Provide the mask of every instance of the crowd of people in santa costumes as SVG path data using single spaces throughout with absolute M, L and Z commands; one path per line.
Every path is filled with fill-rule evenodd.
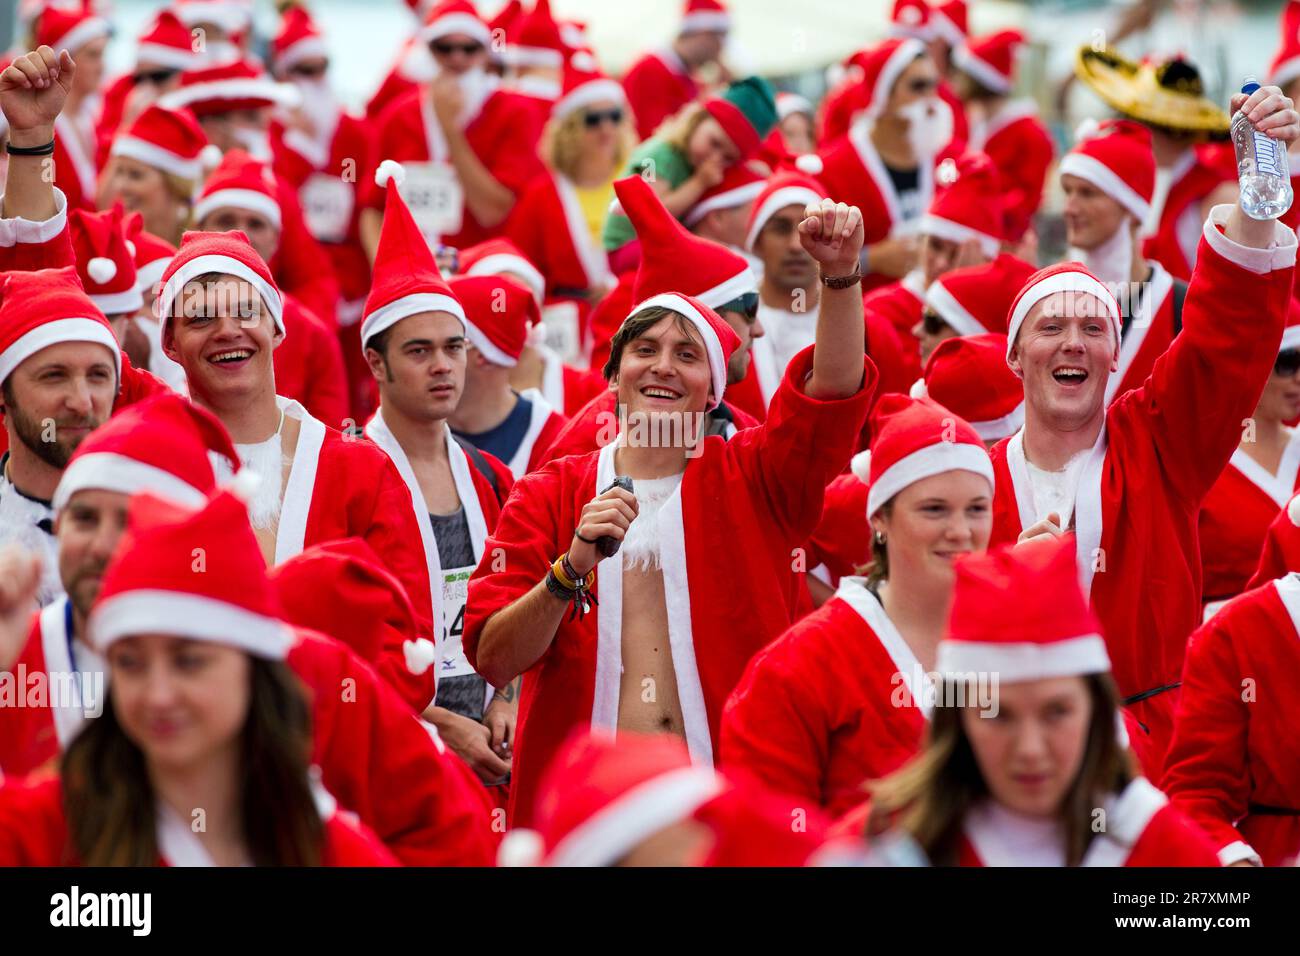
M 1080 46 L 1072 69 L 1100 102 L 1065 141 L 1051 132 L 1019 74 L 1029 30 L 994 30 L 968 0 L 896 0 L 874 34 L 829 71 L 823 97 L 738 71 L 728 41 L 746 11 L 723 0 L 684 0 L 670 40 L 611 69 L 585 29 L 543 0 L 513 0 L 484 15 L 471 0 L 420 0 L 362 109 L 343 101 L 328 6 L 283 2 L 269 37 L 246 0 L 173 0 L 131 38 L 117 38 L 100 4 L 46 0 L 24 8 L 26 33 L 0 71 L 6 165 L 0 220 L 0 865 L 665 866 L 1275 866 L 1300 858 L 1300 717 L 1285 691 L 1300 675 L 1300 302 L 1295 267 L 1300 210 L 1255 220 L 1240 203 L 1228 123 L 1236 112 L 1300 161 L 1300 0 L 1287 3 L 1267 85 L 1216 104 L 1189 59 Z M 14 707 L 12 689 L 36 682 L 46 696 Z

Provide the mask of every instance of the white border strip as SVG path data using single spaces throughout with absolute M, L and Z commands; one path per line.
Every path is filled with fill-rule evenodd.
M 101 489 L 130 495 L 142 492 L 148 492 L 187 508 L 200 509 L 207 500 L 207 495 L 172 473 L 134 458 L 112 452 L 93 452 L 73 458 L 63 473 L 52 499 L 52 508 L 57 514 L 74 494 L 84 489 Z
M 95 648 L 102 652 L 118 639 L 139 634 L 160 633 L 237 647 L 255 656 L 276 660 L 283 660 L 294 641 L 293 633 L 285 623 L 211 597 L 186 592 L 161 589 L 139 589 L 118 594 L 102 602 L 92 612 L 89 624 L 90 637 Z
M 947 677 L 958 677 L 975 673 L 997 674 L 1003 683 L 1110 672 L 1111 665 L 1103 640 L 1099 634 L 1094 633 L 1045 643 L 1027 642 L 993 642 L 944 639 L 938 646 L 936 669 Z
M 987 451 L 983 447 L 965 442 L 939 441 L 911 453 L 887 468 L 871 485 L 868 496 L 867 517 L 871 517 L 901 490 L 922 479 L 954 470 L 969 471 L 987 478 L 992 493 L 995 481 L 992 463 Z

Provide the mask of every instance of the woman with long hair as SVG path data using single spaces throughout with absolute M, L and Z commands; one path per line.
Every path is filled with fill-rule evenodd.
M 993 467 L 979 435 L 972 426 L 932 400 L 890 395 L 880 400 L 866 475 L 870 482 L 866 510 L 871 529 L 873 558 L 866 577 L 843 577 L 834 597 L 763 650 L 752 661 L 723 711 L 721 764 L 746 768 L 774 790 L 809 799 L 836 817 L 864 801 L 863 783 L 896 770 L 919 749 L 931 703 L 930 677 L 952 594 L 954 563 L 959 556 L 985 550 L 992 526 Z
M 923 751 L 897 773 L 872 784 L 866 832 L 874 837 L 891 830 L 908 836 L 935 865 L 990 866 L 1218 866 L 1210 840 L 1147 779 L 1139 775 L 1119 731 L 1118 698 L 1103 637 L 1079 587 L 1073 536 L 1003 548 L 957 563 L 950 625 L 936 656 L 941 683 Z
M 126 533 L 107 569 L 88 624 L 92 645 L 107 663 L 104 713 L 88 722 L 63 753 L 58 777 L 0 788 L 0 864 L 117 866 L 182 865 L 391 865 L 396 861 L 375 835 L 354 819 L 336 813 L 333 798 L 313 780 L 308 764 L 312 744 L 309 707 L 304 690 L 284 660 L 294 640 L 291 629 L 275 616 L 275 603 L 244 504 L 225 492 L 196 512 L 185 512 L 145 495 L 132 500 Z

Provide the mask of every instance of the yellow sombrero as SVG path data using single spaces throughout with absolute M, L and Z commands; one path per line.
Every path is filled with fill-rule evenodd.
M 1077 52 L 1075 74 L 1109 105 L 1123 115 L 1143 123 L 1175 130 L 1225 135 L 1229 132 L 1230 116 L 1205 95 L 1199 72 L 1189 61 L 1175 58 L 1161 63 L 1143 62 L 1135 63 L 1108 49 L 1096 50 L 1086 44 Z

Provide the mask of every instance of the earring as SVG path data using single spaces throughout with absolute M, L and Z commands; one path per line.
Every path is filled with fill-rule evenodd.
M 886 544 L 886 539 L 883 533 L 877 530 L 874 534 L 874 541 L 877 546 L 882 546 Z

